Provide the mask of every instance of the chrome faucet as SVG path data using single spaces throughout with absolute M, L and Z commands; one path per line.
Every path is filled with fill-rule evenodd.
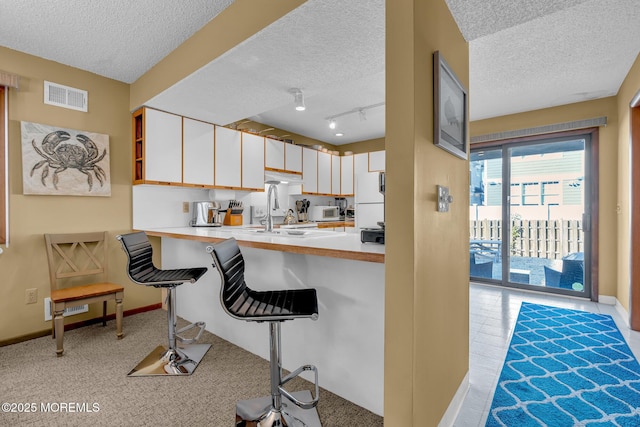
M 265 231 L 269 232 L 273 231 L 273 220 L 271 202 L 272 197 L 272 193 L 275 193 L 274 204 L 274 209 L 279 209 L 278 192 L 277 185 L 280 182 L 275 182 L 271 181 L 268 189 L 267 198 L 267 216 L 265 226 Z

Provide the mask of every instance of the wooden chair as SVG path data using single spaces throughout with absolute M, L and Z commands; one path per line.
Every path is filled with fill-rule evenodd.
M 122 339 L 122 324 L 124 287 L 120 285 L 109 283 L 107 278 L 108 266 L 108 257 L 107 232 L 91 232 L 87 233 L 59 234 L 44 234 L 45 239 L 49 269 L 51 292 L 51 305 L 53 318 L 52 325 L 52 337 L 56 339 L 56 352 L 58 357 L 63 355 L 64 322 L 63 312 L 66 308 L 98 302 L 103 302 L 103 313 L 102 324 L 106 326 L 107 301 L 115 299 L 116 330 L 118 339 Z

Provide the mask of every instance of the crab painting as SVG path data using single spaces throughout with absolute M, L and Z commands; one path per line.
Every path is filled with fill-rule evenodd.
M 99 156 L 99 151 L 97 146 L 91 139 L 84 135 L 80 134 L 76 135 L 76 139 L 80 144 L 63 142 L 70 140 L 71 136 L 67 131 L 57 130 L 46 135 L 43 139 L 40 147 L 37 146 L 35 139 L 32 140 L 32 145 L 35 151 L 45 159 L 36 163 L 31 170 L 30 175 L 32 177 L 36 170 L 43 167 L 41 178 L 42 185 L 47 186 L 45 181 L 49 174 L 49 168 L 54 169 L 53 174 L 52 181 L 54 188 L 58 189 L 57 185 L 59 180 L 58 175 L 68 169 L 75 169 L 87 176 L 87 181 L 90 192 L 93 187 L 93 179 L 91 171 L 102 186 L 107 177 L 105 172 L 101 167 L 97 165 L 106 155 L 106 148 Z

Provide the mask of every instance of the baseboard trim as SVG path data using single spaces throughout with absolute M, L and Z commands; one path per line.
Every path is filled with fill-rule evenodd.
M 627 310 L 620 303 L 616 298 L 615 304 L 615 308 L 618 313 L 624 322 L 626 327 L 630 329 L 630 316 Z
M 0 347 L 11 345 L 42 337 L 51 335 L 51 329 L 47 329 L 0 341 Z M 159 303 L 123 311 L 123 317 L 126 317 L 137 314 L 162 308 L 162 303 Z M 102 322 L 102 316 L 99 317 L 85 320 L 65 325 L 64 329 L 67 331 Z M 107 320 L 115 320 L 115 313 L 107 314 Z
M 467 394 L 470 387 L 469 374 L 468 370 L 460 385 L 438 425 L 438 427 L 452 427 L 461 409 Z
M 598 298 L 598 302 L 604 304 L 611 305 L 615 306 L 615 305 L 619 304 L 616 297 L 612 296 L 604 295 L 600 295 Z

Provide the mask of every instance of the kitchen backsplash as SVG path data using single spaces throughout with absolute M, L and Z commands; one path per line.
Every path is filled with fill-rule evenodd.
M 223 209 L 227 208 L 229 200 L 237 200 L 243 203 L 244 207 L 243 216 L 243 224 L 248 226 L 251 222 L 250 206 L 266 206 L 266 200 L 267 192 L 253 192 L 212 189 L 214 190 L 193 188 L 150 185 L 137 185 L 132 187 L 133 209 L 133 229 L 155 228 L 188 226 L 193 214 L 192 202 L 196 201 L 213 200 L 220 202 Z M 310 206 L 323 205 L 335 205 L 335 197 L 304 195 L 289 195 L 287 184 L 279 184 L 278 189 L 280 212 L 276 217 L 284 217 L 288 209 L 295 209 L 295 201 L 304 198 L 310 201 Z M 183 205 L 186 201 L 189 206 L 189 213 L 183 212 Z M 352 197 L 347 197 L 347 205 L 353 205 L 354 201 Z

